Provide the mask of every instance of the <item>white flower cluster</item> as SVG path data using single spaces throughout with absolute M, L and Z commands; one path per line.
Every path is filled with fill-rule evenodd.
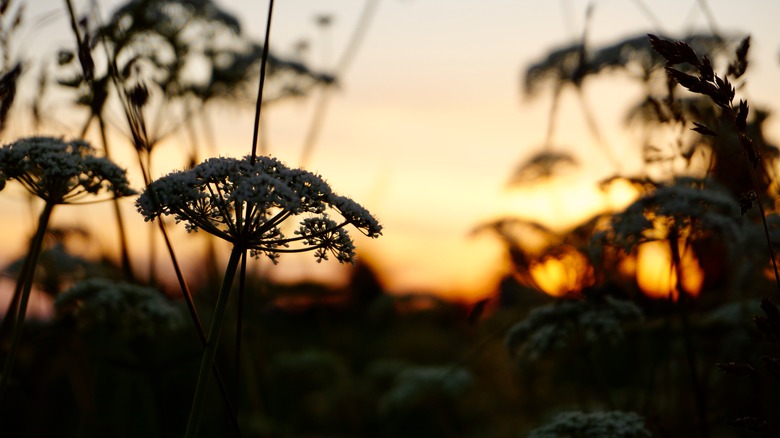
M 473 383 L 473 377 L 469 371 L 461 367 L 453 368 L 445 366 L 415 366 L 404 369 L 396 376 L 394 384 L 390 390 L 382 396 L 379 402 L 379 412 L 386 415 L 401 410 L 417 409 L 431 398 L 439 399 L 443 396 L 450 399 L 454 399 L 463 394 Z
M 639 307 L 631 302 L 607 296 L 597 301 L 567 299 L 533 309 L 525 319 L 513 325 L 509 330 L 504 342 L 512 354 L 520 353 L 534 359 L 551 350 L 567 347 L 571 344 L 582 345 L 592 345 L 605 337 L 613 343 L 623 337 L 622 321 L 641 319 L 643 315 Z
M 30 137 L 21 139 L 0 148 L 0 190 L 5 184 L 5 180 L 12 179 L 19 181 L 27 190 L 49 203 L 57 204 L 72 203 L 88 195 L 96 195 L 102 190 L 109 192 L 114 197 L 128 196 L 137 193 L 129 187 L 125 171 L 107 159 L 95 156 L 95 150 L 88 144 L 80 140 L 67 141 L 51 137 Z
M 59 314 L 71 314 L 81 329 L 98 329 L 112 334 L 121 339 L 130 340 L 141 337 L 151 337 L 157 335 L 162 331 L 177 328 L 184 322 L 181 313 L 160 291 L 155 289 L 101 278 L 93 278 L 78 283 L 65 292 L 57 296 L 55 306 Z
M 382 228 L 374 217 L 360 205 L 349 199 L 332 193 L 327 183 L 319 176 L 301 169 L 290 169 L 274 158 L 258 156 L 254 164 L 249 156 L 242 159 L 226 158 L 212 158 L 187 171 L 174 172 L 151 183 L 137 200 L 137 208 L 147 221 L 166 215 L 173 216 L 177 222 L 184 222 L 189 231 L 202 230 L 249 250 L 255 255 L 264 254 L 275 261 L 280 253 L 313 250 L 318 261 L 326 259 L 331 252 L 341 262 L 351 262 L 354 257 L 354 246 L 344 226 L 349 223 L 369 237 L 378 237 Z M 285 220 L 305 214 L 300 220 L 294 237 L 285 237 L 281 225 Z M 336 210 L 343 218 L 343 222 L 336 222 L 327 215 L 327 210 Z
M 293 387 L 299 390 L 311 391 L 318 390 L 342 384 L 349 376 L 349 369 L 342 357 L 330 351 L 312 348 L 296 351 L 284 351 L 274 355 L 270 364 L 270 368 L 274 381 L 281 385 Z
M 742 300 L 726 303 L 710 311 L 705 317 L 702 322 L 707 326 L 721 327 L 726 328 L 743 328 L 747 327 L 754 328 L 752 321 L 754 315 L 759 314 L 761 309 L 761 301 L 756 298 Z
M 653 436 L 646 427 L 642 418 L 634 412 L 610 411 L 587 413 L 579 411 L 569 411 L 558 414 L 547 424 L 530 432 L 527 438 L 557 438 L 566 437 L 589 438 L 644 438 Z

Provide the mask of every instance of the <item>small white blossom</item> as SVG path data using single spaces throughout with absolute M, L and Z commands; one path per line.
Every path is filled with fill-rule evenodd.
M 129 340 L 139 337 L 153 337 L 163 330 L 176 328 L 182 324 L 183 320 L 181 313 L 161 292 L 155 289 L 101 278 L 94 278 L 78 283 L 55 299 L 55 307 L 60 314 L 71 314 L 75 319 L 81 329 L 97 329 L 107 331 L 121 339 Z
M 461 367 L 452 368 L 447 366 L 413 366 L 400 371 L 397 375 L 393 386 L 379 399 L 379 410 L 382 415 L 388 415 L 398 411 L 417 409 L 431 398 L 438 399 L 444 397 L 451 399 L 455 399 L 463 395 L 473 384 L 473 377 L 469 371 Z
M 530 432 L 527 438 L 558 438 L 567 437 L 590 438 L 647 438 L 652 436 L 650 432 L 646 427 L 642 418 L 634 412 L 612 411 L 586 413 L 579 411 L 570 411 L 557 414 L 549 423 Z
M 351 262 L 354 257 L 354 244 L 343 226 L 350 224 L 368 236 L 375 237 L 381 234 L 381 226 L 369 212 L 350 199 L 334 194 L 326 182 L 319 176 L 301 169 L 290 169 L 275 158 L 258 156 L 253 164 L 250 157 L 239 159 L 221 157 L 209 159 L 190 170 L 174 172 L 151 183 L 137 201 L 137 208 L 148 222 L 162 215 L 171 215 L 179 222 L 184 222 L 188 231 L 202 230 L 251 251 L 253 255 L 265 254 L 275 262 L 280 253 L 313 250 L 318 261 L 325 260 L 331 252 L 339 262 Z M 294 237 L 287 237 L 281 228 L 282 223 L 297 217 L 299 223 Z M 329 210 L 336 210 L 344 220 L 336 222 L 325 213 Z
M 568 346 L 573 343 L 581 345 L 592 345 L 604 338 L 614 342 L 623 337 L 622 321 L 640 319 L 643 313 L 635 304 L 607 296 L 601 301 L 567 299 L 533 309 L 525 319 L 512 326 L 507 334 L 505 343 L 512 354 L 521 353 L 534 360 L 548 351 Z
M 89 144 L 80 140 L 67 141 L 51 137 L 31 137 L 21 139 L 0 148 L 0 190 L 8 179 L 17 180 L 29 191 L 49 203 L 56 204 L 72 203 L 88 195 L 95 195 L 102 191 L 108 192 L 114 197 L 128 196 L 137 193 L 129 187 L 124 170 L 105 158 L 95 156 L 95 151 Z

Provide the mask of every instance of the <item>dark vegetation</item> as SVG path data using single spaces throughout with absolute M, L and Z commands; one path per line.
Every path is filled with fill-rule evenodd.
M 556 233 L 537 223 L 508 218 L 478 227 L 505 240 L 513 268 L 494 295 L 474 304 L 453 303 L 422 294 L 387 296 L 371 267 L 357 261 L 347 286 L 334 289 L 315 284 L 279 285 L 246 273 L 247 251 L 273 259 L 295 242 L 323 257 L 352 260 L 351 241 L 338 231 L 347 223 L 373 237 L 381 231 L 369 215 L 324 189 L 314 194 L 317 180 L 302 171 L 294 177 L 308 181 L 300 208 L 313 215 L 321 213 L 318 199 L 346 220 L 338 228 L 323 219 L 325 232 L 300 228 L 309 238 L 292 241 L 278 239 L 286 230 L 276 216 L 257 220 L 262 231 L 247 237 L 237 225 L 253 216 L 239 212 L 252 202 L 188 204 L 174 212 L 175 219 L 229 241 L 234 247 L 225 274 L 215 267 L 214 244 L 203 257 L 202 278 L 190 286 L 181 274 L 177 287 L 166 291 L 155 275 L 159 255 L 151 255 L 148 279 L 139 277 L 123 243 L 121 257 L 89 260 L 73 255 L 73 247 L 90 238 L 90 231 L 46 226 L 55 206 L 73 201 L 70 194 L 44 190 L 53 180 L 47 170 L 8 162 L 16 150 L 7 145 L 0 156 L 0 184 L 20 182 L 45 201 L 38 232 L 26 257 L 5 269 L 18 282 L 10 310 L 0 325 L 0 357 L 6 362 L 0 394 L 0 435 L 5 436 L 114 437 L 201 436 L 489 436 L 581 437 L 778 436 L 780 311 L 771 300 L 779 286 L 774 249 L 780 238 L 775 172 L 779 150 L 764 137 L 761 126 L 770 113 L 739 99 L 739 87 L 749 76 L 750 38 L 697 33 L 681 40 L 642 34 L 603 48 L 587 47 L 584 41 L 554 51 L 525 72 L 525 91 L 539 95 L 550 82 L 556 102 L 565 86 L 581 90 L 587 77 L 624 72 L 641 81 L 648 93 L 628 115 L 650 133 L 668 129 L 678 134 L 673 144 L 643 143 L 644 173 L 613 176 L 603 186 L 627 180 L 640 194 L 624 211 L 601 215 L 566 233 Z M 154 146 L 169 135 L 187 137 L 191 173 L 205 168 L 203 146 L 216 143 L 192 124 L 209 127 L 209 105 L 218 99 L 253 102 L 253 86 L 267 64 L 264 104 L 303 96 L 319 86 L 329 91 L 339 78 L 273 54 L 242 36 L 238 21 L 209 1 L 133 1 L 114 11 L 105 24 L 81 17 L 66 0 L 76 45 L 59 52 L 56 86 L 69 90 L 86 115 L 81 136 L 96 128 L 104 158 L 110 159 L 106 107 L 120 108 L 128 141 L 136 149 L 146 188 L 138 207 L 168 241 L 163 217 L 185 196 L 166 202 L 150 172 Z M 636 259 L 640 246 L 659 241 L 669 251 L 669 270 L 681 279 L 689 275 L 686 257 L 693 253 L 705 275 L 699 291 L 680 280 L 662 298 L 649 298 L 620 264 Z M 56 181 L 82 195 L 110 192 L 119 242 L 127 242 L 118 198 L 131 195 L 115 174 L 80 168 Z M 515 170 L 512 185 L 548 178 L 577 163 L 576 157 L 552 147 L 557 105 L 553 105 L 546 147 Z M 550 259 L 562 260 L 577 279 L 564 296 L 555 299 L 541 292 L 531 270 Z M 6 127 L 23 63 L 9 59 L 6 45 L 0 87 L 0 126 Z M 25 301 L 33 285 L 55 298 L 56 317 L 47 321 L 24 320 Z M 19 3 L 0 1 L 5 45 L 23 20 Z M 188 77 L 187 64 L 196 60 L 208 66 L 208 80 Z M 195 204 L 208 211 L 207 220 L 197 222 L 185 214 Z M 153 111 L 171 115 L 148 124 L 146 114 Z M 253 153 L 240 168 L 267 162 Z M 268 166 L 265 175 L 281 176 L 281 166 Z M 44 115 L 34 106 L 33 119 L 44 124 Z M 220 179 L 215 191 L 234 189 Z M 166 256 L 178 267 L 172 246 Z M 528 247 L 529 240 L 546 242 L 540 247 Z M 587 115 L 597 137 L 596 117 Z M 280 200 L 271 212 L 284 211 Z

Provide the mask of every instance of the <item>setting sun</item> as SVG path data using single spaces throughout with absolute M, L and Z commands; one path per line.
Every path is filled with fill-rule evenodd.
M 662 241 L 653 241 L 641 244 L 638 248 L 636 258 L 636 277 L 638 285 L 644 293 L 653 298 L 678 300 L 677 275 L 672 265 L 671 251 L 667 243 Z M 696 296 L 700 293 L 704 278 L 704 274 L 694 253 L 689 249 L 684 248 L 681 243 L 680 248 L 683 277 L 682 283 L 683 289 L 692 296 Z
M 557 256 L 549 256 L 536 263 L 532 264 L 529 270 L 530 275 L 536 284 L 543 292 L 556 297 L 580 291 L 585 287 L 593 284 L 592 270 L 585 256 L 578 252 L 572 250 Z

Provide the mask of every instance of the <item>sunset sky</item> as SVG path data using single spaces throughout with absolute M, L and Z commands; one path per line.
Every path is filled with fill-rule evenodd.
M 392 291 L 427 290 L 455 297 L 474 297 L 492 290 L 505 263 L 499 242 L 487 234 L 473 235 L 472 230 L 480 224 L 507 215 L 530 217 L 557 228 L 572 225 L 603 208 L 621 208 L 629 199 L 626 194 L 600 194 L 593 182 L 619 171 L 627 175 L 639 171 L 638 135 L 623 126 L 624 112 L 642 92 L 622 74 L 604 75 L 585 83 L 584 95 L 604 134 L 605 144 L 598 145 L 588 132 L 576 94 L 564 92 L 554 144 L 575 155 L 582 165 L 560 179 L 535 187 L 511 188 L 506 185 L 516 165 L 543 146 L 552 94 L 542 93 L 530 100 L 521 90 L 522 72 L 528 64 L 542 59 L 550 49 L 580 40 L 589 3 L 593 7 L 587 43 L 595 47 L 645 32 L 677 36 L 709 29 L 698 1 L 659 0 L 651 1 L 393 0 L 381 0 L 356 56 L 340 80 L 340 88 L 332 98 L 318 142 L 308 168 L 323 175 L 337 191 L 365 205 L 385 226 L 384 236 L 375 241 L 358 240 L 359 253 L 380 269 L 387 287 Z M 304 38 L 311 43 L 306 58 L 314 68 L 328 71 L 339 59 L 357 22 L 364 0 L 284 0 L 276 2 L 270 47 L 278 56 L 292 56 L 297 42 Z M 774 0 L 709 0 L 708 4 L 719 31 L 753 35 L 747 86 L 738 92 L 755 106 L 772 107 L 780 95 L 780 31 L 777 27 L 780 3 Z M 266 115 L 270 152 L 294 167 L 300 162 L 301 148 L 317 95 L 268 108 Z M 54 59 L 57 47 L 72 43 L 61 1 L 31 1 L 25 14 L 30 25 L 53 10 L 60 13 L 29 31 L 17 44 L 19 51 L 34 51 L 36 57 Z M 253 107 L 215 112 L 219 154 L 237 156 L 250 152 Z M 22 192 L 5 190 L 0 197 L 0 225 L 9 229 L 23 228 L 23 233 L 4 233 L 2 243 L 6 248 L 20 246 L 31 227 L 29 209 Z M 217 2 L 240 18 L 246 32 L 260 40 L 264 31 L 267 2 L 236 0 Z M 283 278 L 327 278 L 336 267 L 311 263 L 307 255 L 285 256 L 277 269 Z M 55 213 L 55 222 L 102 224 L 110 209 L 94 207 L 95 215 L 65 206 Z M 155 166 L 158 176 L 181 166 L 173 143 L 160 150 Z M 132 251 L 139 257 L 146 240 L 141 217 L 133 217 L 138 235 Z M 324 35 L 315 23 L 316 15 L 332 15 L 334 23 Z M 174 234 L 184 251 L 197 240 L 180 229 Z M 116 159 L 134 173 L 129 146 L 120 146 L 126 151 Z M 780 140 L 780 123 L 770 118 L 770 139 Z M 122 2 L 98 1 L 105 14 Z M 604 147 L 621 163 L 619 170 L 608 159 Z M 125 200 L 127 217 L 135 216 L 131 200 Z M 75 1 L 76 9 L 85 10 L 90 1 Z M 76 133 L 50 130 L 46 134 L 71 136 Z M 4 141 L 25 133 L 8 131 Z M 66 107 L 67 101 L 53 101 L 51 107 Z M 2 252 L 3 262 L 19 253 Z

